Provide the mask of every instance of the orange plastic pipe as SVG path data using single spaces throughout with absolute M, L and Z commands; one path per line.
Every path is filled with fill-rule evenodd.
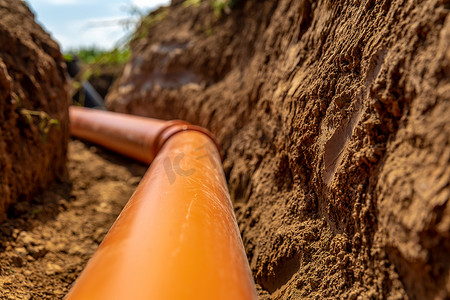
M 216 146 L 210 136 L 197 128 L 187 129 L 182 126 L 172 126 L 170 130 L 166 129 L 156 142 L 162 147 L 133 195 L 65 299 L 218 299 L 257 299 L 252 277 L 235 218 L 221 165 L 220 156 Z M 79 130 L 83 123 L 77 125 Z
M 186 122 L 177 120 L 171 121 L 166 121 L 125 114 L 116 113 L 74 106 L 69 107 L 71 127 L 71 134 L 78 137 L 100 145 L 135 159 L 150 164 L 156 155 L 157 149 L 157 141 L 159 137 L 164 131 L 172 126 L 179 125 L 177 126 L 190 125 Z

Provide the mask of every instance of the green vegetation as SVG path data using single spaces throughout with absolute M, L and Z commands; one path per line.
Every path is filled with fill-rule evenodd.
M 130 46 L 131 42 L 141 37 L 143 31 L 137 28 L 153 26 L 157 22 L 163 19 L 167 15 L 168 11 L 162 11 L 162 13 L 152 13 L 147 16 L 147 12 L 141 10 L 135 6 L 131 6 L 127 9 L 130 16 L 127 20 L 118 20 L 117 24 L 123 25 L 132 28 L 132 33 L 123 37 L 117 43 L 113 50 L 104 50 L 93 47 L 87 47 L 71 50 L 64 54 L 64 58 L 70 62 L 76 57 L 80 60 L 81 71 L 72 81 L 71 96 L 75 95 L 82 87 L 82 83 L 90 79 L 92 76 L 97 77 L 104 73 L 106 69 L 109 73 L 113 70 L 120 70 L 123 65 L 128 62 L 131 56 Z M 84 100 L 84 94 L 80 93 L 80 101 Z
M 230 8 L 228 5 L 228 1 L 224 0 L 211 0 L 210 3 L 214 11 L 214 15 L 216 18 L 220 18 L 223 14 L 224 12 L 229 13 L 231 9 Z
M 163 7 L 150 13 L 145 12 L 131 5 L 128 9 L 131 18 L 117 22 L 133 28 L 132 33 L 122 38 L 113 50 L 103 50 L 93 47 L 89 47 L 71 50 L 64 54 L 64 58 L 68 61 L 72 61 L 76 57 L 80 60 L 81 64 L 82 70 L 72 81 L 72 89 L 71 94 L 74 95 L 82 87 L 82 83 L 88 80 L 93 76 L 100 76 L 105 67 L 114 66 L 120 66 L 128 62 L 131 56 L 130 44 L 134 42 L 147 37 L 150 29 L 160 22 L 167 18 L 170 9 Z M 187 0 L 183 2 L 184 7 L 191 6 L 198 7 L 203 2 L 208 2 L 212 9 L 216 19 L 220 19 L 224 13 L 229 14 L 231 11 L 240 0 Z M 208 25 L 205 31 L 207 35 L 213 35 L 213 30 L 209 20 Z M 83 99 L 84 95 L 80 95 L 80 99 Z
M 130 38 L 130 42 L 131 42 L 144 38 L 148 36 L 149 29 L 150 29 L 158 23 L 162 21 L 168 16 L 169 10 L 166 8 L 161 8 L 146 16 L 142 16 L 139 22 L 139 26 L 137 27 L 135 31 Z
M 64 58 L 69 61 L 73 60 L 74 56 L 78 57 L 82 62 L 89 65 L 96 64 L 124 64 L 129 60 L 130 56 L 130 50 L 128 46 L 124 47 L 117 47 L 110 51 L 97 49 L 96 47 L 91 47 L 83 48 L 76 50 L 72 50 L 65 54 Z
M 168 16 L 169 10 L 165 8 L 163 8 L 142 18 L 141 22 L 141 26 L 146 26 L 144 27 L 150 28 L 162 21 Z
M 116 69 L 120 69 L 122 65 L 129 61 L 131 54 L 129 44 L 128 42 L 123 45 L 117 47 L 109 51 L 100 49 L 93 47 L 82 48 L 77 50 L 72 50 L 65 54 L 64 56 L 67 61 L 72 61 L 76 56 L 80 61 L 81 72 L 72 80 L 71 96 L 75 95 L 81 88 L 83 83 L 91 78 L 91 76 L 100 76 L 104 70 L 114 66 Z M 84 94 L 80 93 L 80 99 L 84 99 Z
M 46 112 L 42 111 L 35 111 L 22 108 L 21 110 L 20 108 L 20 113 L 25 119 L 29 125 L 33 124 L 33 118 L 37 118 L 38 122 L 38 126 L 40 135 L 43 142 L 46 142 L 47 136 L 49 131 L 51 127 L 55 126 L 59 128 L 59 121 L 56 119 L 50 117 Z
M 42 111 L 36 111 L 22 108 L 22 102 L 19 96 L 15 95 L 15 103 L 16 103 L 19 115 L 23 117 L 28 125 L 34 124 L 34 119 L 38 119 L 38 127 L 41 138 L 43 142 L 46 142 L 47 137 L 48 133 L 53 126 L 59 128 L 60 125 L 58 120 L 49 116 L 46 112 Z
M 208 0 L 214 12 L 214 16 L 218 19 L 222 17 L 223 13 L 225 13 L 229 14 L 234 7 L 238 4 L 240 0 Z M 187 0 L 183 2 L 184 7 L 192 6 L 197 7 L 201 4 L 202 0 Z
M 192 6 L 197 7 L 201 4 L 202 0 L 187 0 L 183 2 L 183 6 L 187 7 Z

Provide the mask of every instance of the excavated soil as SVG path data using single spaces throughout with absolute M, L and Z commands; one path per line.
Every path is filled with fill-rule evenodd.
M 63 175 L 65 169 L 67 145 L 69 136 L 68 119 L 68 111 L 69 101 L 64 62 L 58 46 L 42 28 L 36 24 L 33 15 L 22 0 L 0 0 L 0 222 L 4 220 L 9 206 L 16 202 L 27 202 L 38 192 L 43 190 L 57 177 Z
M 355 299 L 445 299 L 450 297 L 450 58 L 450 2 L 439 0 L 411 1 L 372 1 L 289 0 L 271 1 L 229 1 L 236 6 L 215 14 L 208 1 L 197 2 L 173 1 L 170 7 L 154 11 L 143 23 L 133 43 L 131 60 L 107 97 L 108 108 L 118 111 L 166 119 L 183 119 L 212 129 L 223 149 L 225 170 L 247 254 L 262 299 L 334 298 Z
M 224 153 L 224 167 L 244 244 L 261 299 L 448 299 L 450 295 L 450 3 L 445 0 L 406 1 L 254 0 L 229 1 L 235 6 L 220 13 L 212 9 L 209 1 L 174 1 L 170 7 L 157 10 L 144 21 L 133 42 L 133 57 L 106 98 L 110 109 L 158 118 L 182 119 L 207 127 L 216 135 Z M 31 184 L 50 181 L 62 166 L 68 124 L 63 122 L 61 131 L 51 130 L 46 144 L 40 139 L 37 120 L 28 123 L 20 115 L 16 94 L 27 109 L 45 109 L 50 115 L 67 121 L 65 104 L 55 101 L 64 93 L 65 79 L 58 75 L 61 58 L 56 45 L 34 24 L 27 21 L 31 14 L 19 0 L 0 0 L 0 39 L 20 32 L 19 18 L 11 18 L 10 12 L 21 14 L 25 28 L 42 32 L 16 35 L 0 45 L 0 137 L 1 195 L 16 203 L 7 210 L 9 219 L 0 225 L 0 299 L 49 299 L 62 298 L 100 242 L 137 185 L 147 167 L 74 139 L 69 144 L 68 172 L 40 194 Z M 54 102 L 33 102 L 26 99 L 41 96 Z M 29 45 L 42 45 L 41 50 L 27 51 Z
M 9 219 L 0 226 L 0 299 L 61 299 L 67 293 L 70 286 L 77 277 L 102 240 L 104 236 L 137 186 L 147 167 L 96 147 L 74 140 L 69 143 L 68 164 L 68 176 L 53 184 L 43 193 L 33 198 L 31 204 L 17 203 L 9 210 Z

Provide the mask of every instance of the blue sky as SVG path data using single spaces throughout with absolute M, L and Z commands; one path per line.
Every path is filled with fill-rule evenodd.
M 110 49 L 130 30 L 121 25 L 117 21 L 132 17 L 129 9 L 134 6 L 142 10 L 147 12 L 156 8 L 162 5 L 168 5 L 171 0 L 25 0 L 34 12 L 37 20 L 53 37 L 61 46 L 63 51 L 71 49 L 76 49 L 85 46 L 96 46 L 103 49 Z

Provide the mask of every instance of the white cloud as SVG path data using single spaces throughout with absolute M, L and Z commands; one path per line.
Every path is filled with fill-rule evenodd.
M 82 47 L 89 47 L 95 45 L 101 48 L 110 49 L 116 45 L 120 39 L 124 37 L 127 32 L 125 28 L 119 24 L 114 25 L 114 23 L 117 18 L 113 18 L 105 17 L 106 18 L 85 19 L 87 20 L 69 22 L 63 31 L 58 31 L 54 33 L 55 40 L 58 40 L 63 47 L 63 51 L 65 51 Z M 112 21 L 112 26 L 92 26 L 90 25 L 100 24 L 104 22 Z M 75 38 L 69 38 L 71 37 L 77 37 Z

